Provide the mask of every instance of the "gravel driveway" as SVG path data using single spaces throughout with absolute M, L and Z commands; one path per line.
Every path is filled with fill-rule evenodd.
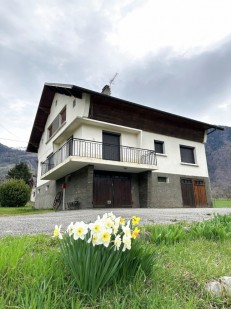
M 144 224 L 148 223 L 150 224 L 157 223 L 161 224 L 172 223 L 179 221 L 185 221 L 190 222 L 207 220 L 213 217 L 213 214 L 218 213 L 222 215 L 227 214 L 231 214 L 231 208 L 224 208 L 216 209 L 212 208 L 190 209 L 186 209 L 182 208 L 178 209 L 156 209 L 152 208 L 147 209 L 136 208 L 132 209 L 93 209 L 83 210 L 63 211 L 51 213 L 19 216 L 0 217 L 0 236 L 9 235 L 14 235 L 37 234 L 41 233 L 52 235 L 55 224 L 62 225 L 64 230 L 71 222 L 82 221 L 87 222 L 94 221 L 97 217 L 97 215 L 102 215 L 106 212 L 112 212 L 117 216 L 122 216 L 127 219 L 134 215 L 141 217 L 141 222 Z

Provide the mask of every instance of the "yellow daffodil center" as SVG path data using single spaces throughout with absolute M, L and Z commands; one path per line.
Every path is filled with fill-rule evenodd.
M 76 232 L 78 235 L 82 235 L 83 233 L 83 228 L 79 227 L 80 228 L 77 228 Z
M 100 230 L 100 225 L 95 225 L 93 229 L 94 232 L 98 233 Z
M 102 234 L 102 238 L 103 242 L 107 242 L 110 241 L 110 233 L 109 232 L 105 232 Z
M 60 232 L 59 233 L 59 228 L 55 228 L 54 231 L 53 235 L 54 237 L 58 237 Z

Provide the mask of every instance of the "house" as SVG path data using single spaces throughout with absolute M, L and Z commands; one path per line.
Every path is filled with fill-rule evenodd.
M 181 207 L 211 207 L 211 196 L 205 149 L 207 133 L 220 128 L 215 126 L 123 100 L 111 96 L 109 86 L 105 86 L 101 94 L 96 92 L 73 85 L 45 83 L 43 90 L 28 145 L 27 151 L 38 153 L 38 171 L 37 188 L 35 208 L 51 208 L 55 199 L 63 208 L 72 205 L 77 205 L 81 208 L 150 207 L 154 208 Z

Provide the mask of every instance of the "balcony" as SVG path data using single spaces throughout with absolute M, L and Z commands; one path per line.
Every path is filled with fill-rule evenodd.
M 157 165 L 156 155 L 154 150 L 150 150 L 125 146 L 109 144 L 99 142 L 80 139 L 72 139 L 67 142 L 58 150 L 41 163 L 41 179 L 47 179 L 52 180 L 58 179 L 79 169 L 87 165 L 91 164 L 95 166 L 95 169 L 115 171 L 138 172 L 157 169 L 156 165 Z

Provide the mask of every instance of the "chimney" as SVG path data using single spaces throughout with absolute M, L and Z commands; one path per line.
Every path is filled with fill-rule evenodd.
M 107 95 L 109 95 L 110 97 L 111 93 L 111 90 L 109 85 L 105 85 L 103 88 L 101 93 Z

